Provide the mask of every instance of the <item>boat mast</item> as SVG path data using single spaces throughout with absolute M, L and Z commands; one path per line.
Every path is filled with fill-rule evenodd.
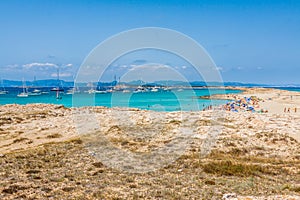
M 23 93 L 27 93 L 26 88 L 26 83 L 23 77 Z
M 60 85 L 59 70 L 59 65 L 57 68 L 57 86 L 56 95 L 56 99 L 61 99 L 62 97 L 61 98 L 59 94 L 60 90 Z
M 1 86 L 3 91 L 5 91 L 3 80 L 1 77 L 0 81 L 1 79 Z
M 60 85 L 59 74 L 59 66 L 57 69 L 57 86 L 59 89 Z

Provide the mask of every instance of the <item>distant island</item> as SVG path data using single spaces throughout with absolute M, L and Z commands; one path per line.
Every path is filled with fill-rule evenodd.
M 187 82 L 170 80 L 166 80 L 151 82 L 152 83 L 145 82 L 141 80 L 134 80 L 136 81 L 126 82 L 119 82 L 115 81 L 107 82 L 94 82 L 92 83 L 93 85 L 102 86 L 114 86 L 118 84 L 122 84 L 132 86 L 146 85 L 159 86 L 161 85 L 166 86 L 190 86 L 195 87 L 216 86 L 222 86 L 245 87 L 300 87 L 300 84 L 288 84 L 282 85 L 260 84 L 251 83 L 231 82 L 211 82 L 197 81 Z M 25 80 L 25 84 L 29 87 L 54 87 L 58 85 L 58 80 L 56 79 L 48 79 L 44 80 L 26 81 Z M 20 87 L 23 85 L 23 81 L 19 80 L 4 80 L 6 79 L 2 80 L 2 86 L 7 87 Z M 59 84 L 63 87 L 73 87 L 74 85 L 74 81 L 69 81 L 59 80 Z M 80 86 L 84 87 L 91 83 L 76 83 L 79 84 L 76 86 Z

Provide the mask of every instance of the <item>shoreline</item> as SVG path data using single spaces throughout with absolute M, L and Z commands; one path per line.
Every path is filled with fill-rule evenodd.
M 245 96 L 256 96 L 264 101 L 262 104 L 265 108 L 269 108 L 265 102 L 272 103 L 270 104 L 275 103 L 281 108 L 283 103 L 284 104 L 291 105 L 291 107 L 299 107 L 300 103 L 300 92 L 296 91 L 289 91 L 280 89 L 270 88 L 243 88 L 237 87 L 234 89 L 243 91 L 242 93 L 234 94 L 216 94 L 208 96 L 200 96 L 199 98 L 205 99 L 226 100 L 236 100 L 237 97 L 241 98 Z M 279 111 L 279 109 L 276 109 L 276 111 Z M 281 111 L 276 113 L 282 113 Z M 282 103 L 279 105 L 278 102 Z M 283 111 L 284 111 L 284 109 L 280 109 Z
M 112 198 L 117 196 L 129 199 L 135 192 L 143 197 L 165 194 L 161 197 L 181 197 L 185 195 L 196 198 L 200 196 L 209 199 L 215 198 L 221 199 L 224 194 L 233 193 L 241 199 L 291 199 L 300 197 L 299 190 L 300 186 L 298 181 L 300 170 L 300 137 L 300 113 L 284 113 L 282 109 L 285 105 L 300 105 L 298 96 L 289 97 L 290 93 L 285 91 L 258 89 L 250 89 L 244 93 L 236 94 L 238 99 L 247 96 L 256 95 L 265 101 L 259 102 L 259 106 L 270 109 L 268 113 L 222 111 L 223 110 L 158 112 L 133 108 L 107 108 L 102 106 L 92 107 L 68 108 L 61 105 L 48 104 L 6 105 L 0 106 L 0 199 L 12 199 L 20 197 L 52 198 L 65 199 L 75 196 L 79 198 L 86 195 L 86 188 L 89 187 L 90 193 L 89 199 L 98 198 Z M 91 129 L 93 122 L 99 125 L 99 132 L 104 136 L 117 148 L 132 152 L 146 154 L 169 143 L 180 128 L 184 128 L 191 132 L 191 145 L 176 161 L 154 172 L 141 174 L 132 174 L 112 169 L 91 155 L 86 147 L 88 140 L 84 134 L 89 132 L 94 133 Z M 202 146 L 209 138 L 210 130 L 216 125 L 222 127 L 219 132 L 209 154 L 205 158 L 201 156 Z M 81 113 L 82 117 L 74 121 L 73 112 Z M 244 191 L 245 186 L 252 188 Z M 84 132 L 78 135 L 78 129 Z M 99 187 L 103 196 L 99 196 Z M 83 127 L 91 122 L 91 126 Z M 175 186 L 176 190 L 169 190 Z
M 234 101 L 236 97 L 249 96 L 247 97 L 256 96 L 262 96 L 262 99 L 266 99 L 273 98 L 275 99 L 279 97 L 277 95 L 281 95 L 281 97 L 286 96 L 286 97 L 293 96 L 297 98 L 300 97 L 300 92 L 296 91 L 289 91 L 280 89 L 272 88 L 247 87 L 241 87 L 227 86 L 223 87 L 200 87 L 203 88 L 209 89 L 210 88 L 215 89 L 234 90 L 238 90 L 242 92 L 240 93 L 217 94 L 191 97 L 206 100 L 227 100 Z M 12 103 L 18 105 L 37 104 L 41 104 L 39 103 L 26 103 L 24 104 Z M 269 98 L 265 96 L 267 95 L 261 95 L 266 93 L 271 93 Z M 139 108 L 137 109 L 148 110 L 152 110 L 148 108 Z M 11 104 L 2 104 L 0 106 L 9 105 Z M 40 103 L 43 104 L 54 104 L 52 103 Z M 290 102 L 286 101 L 283 103 L 290 104 L 288 103 Z M 53 105 L 64 105 L 62 104 L 56 104 L 56 103 Z M 287 108 L 293 106 L 286 105 Z M 69 108 L 74 108 L 71 106 L 66 106 Z M 169 111 L 167 112 L 172 112 L 177 110 L 171 110 L 173 111 Z M 136 107 L 129 107 L 132 108 L 138 108 Z M 219 105 L 223 105 L 221 102 Z M 274 108 L 270 109 L 274 111 Z M 123 108 L 127 108 L 126 106 Z M 110 108 L 112 107 L 108 107 L 106 108 Z M 275 96 L 274 93 L 276 93 L 276 94 Z M 103 105 L 98 105 L 101 106 Z
M 278 116 L 287 118 L 293 117 L 297 120 L 300 116 L 300 112 L 294 108 L 300 109 L 298 105 L 300 105 L 300 95 L 294 95 L 297 93 L 286 91 L 273 89 L 257 88 L 243 88 L 243 92 L 236 94 L 218 94 L 210 96 L 213 99 L 220 99 L 233 100 L 242 99 L 246 96 L 254 96 L 260 98 L 260 101 L 258 101 L 257 110 L 263 109 L 267 111 L 267 113 L 260 113 L 256 112 L 252 114 L 258 115 L 266 115 L 269 117 Z M 37 112 L 38 116 L 34 116 L 34 114 L 29 114 L 29 117 L 42 117 L 46 118 L 47 112 L 51 115 L 56 115 L 61 117 L 64 122 L 71 124 L 72 118 L 72 111 L 77 110 L 83 110 L 87 109 L 94 110 L 101 110 L 104 112 L 114 111 L 117 112 L 125 112 L 129 111 L 141 113 L 145 115 L 148 113 L 156 113 L 157 111 L 147 110 L 131 107 L 115 107 L 111 108 L 102 106 L 95 106 L 91 107 L 87 106 L 81 107 L 75 107 L 69 108 L 59 104 L 50 104 L 37 103 L 33 104 L 28 104 L 24 105 L 16 104 L 8 104 L 0 106 L 0 111 L 3 116 L 7 113 L 13 113 L 20 119 L 17 112 L 21 112 L 20 116 L 25 115 L 26 117 L 26 112 L 37 109 L 36 114 Z M 204 111 L 159 111 L 160 115 L 166 115 L 171 114 L 180 115 L 182 112 L 184 115 L 188 115 L 191 113 L 198 113 L 201 115 L 205 115 L 205 113 L 209 113 L 214 112 L 215 108 L 213 106 L 212 108 Z M 220 110 L 218 105 L 218 112 L 224 112 L 224 115 L 234 115 L 233 111 L 226 111 L 223 109 Z M 290 133 L 296 140 L 300 141 L 300 135 L 296 133 Z M 247 113 L 251 114 L 253 113 L 242 110 L 238 110 L 242 115 Z M 71 127 L 73 133 L 75 129 L 74 124 Z M 77 135 L 72 133 L 66 137 Z M 234 90 L 241 89 L 235 87 Z M 23 120 L 16 121 L 22 123 Z M 7 118 L 12 121 L 9 116 Z M 2 117 L 2 121 L 6 118 Z M 2 122 L 4 124 L 7 122 Z

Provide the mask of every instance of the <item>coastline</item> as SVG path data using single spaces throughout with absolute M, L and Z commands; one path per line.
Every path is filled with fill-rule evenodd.
M 296 108 L 300 109 L 300 92 L 294 91 L 290 91 L 272 88 L 251 88 L 233 87 L 229 87 L 225 89 L 242 90 L 243 92 L 239 94 L 217 94 L 209 96 L 202 96 L 198 98 L 206 99 L 229 100 L 235 101 L 238 97 L 239 98 L 254 96 L 264 100 L 260 102 L 262 108 L 266 109 L 270 112 L 274 114 L 282 114 L 284 113 L 284 109 L 285 107 Z M 294 113 L 291 109 L 290 113 Z M 296 112 L 297 115 L 300 112 Z
M 298 112 L 284 113 L 284 107 L 291 107 L 299 105 L 300 97 L 298 93 L 274 89 L 250 88 L 239 94 L 215 95 L 211 98 L 240 98 L 254 96 L 262 99 L 259 103 L 260 108 L 268 109 L 268 113 L 219 111 L 212 110 L 193 112 L 186 111 L 160 112 L 141 110 L 133 108 L 117 108 L 95 107 L 69 108 L 59 105 L 44 104 L 10 105 L 0 106 L 0 163 L 1 167 L 0 176 L 0 198 L 5 199 L 11 199 L 23 195 L 30 197 L 43 198 L 47 197 L 66 198 L 70 195 L 76 196 L 85 195 L 86 180 L 96 186 L 91 188 L 91 195 L 100 195 L 98 198 L 129 197 L 133 194 L 128 192 L 128 188 L 140 195 L 151 196 L 160 196 L 155 192 L 164 193 L 164 197 L 181 197 L 187 193 L 191 197 L 216 198 L 221 198 L 224 194 L 233 192 L 241 199 L 257 199 L 265 197 L 269 199 L 275 199 L 274 193 L 280 199 L 299 198 L 300 141 L 298 136 L 300 132 L 300 116 Z M 88 153 L 84 147 L 85 141 L 83 137 L 76 132 L 79 125 L 88 123 L 87 117 L 75 122 L 72 114 L 74 112 L 90 112 L 94 113 L 92 120 L 96 121 L 100 126 L 100 130 L 116 147 L 125 149 L 129 151 L 145 153 L 162 146 L 172 140 L 178 127 L 185 127 L 191 129 L 193 141 L 190 148 L 176 161 L 168 166 L 150 174 L 129 174 L 116 171 L 105 166 Z M 209 155 L 203 158 L 200 156 L 201 146 L 207 138 L 209 129 L 216 124 L 223 126 Z M 158 131 L 150 139 L 142 138 L 138 134 L 141 130 Z M 34 187 L 49 188 L 46 192 L 36 193 Z M 246 184 L 249 188 L 249 183 L 252 189 L 247 192 L 242 189 Z M 75 182 L 65 177 L 66 170 Z M 114 185 L 114 187 L 102 185 L 103 182 Z M 168 188 L 177 184 L 176 191 Z M 103 187 L 101 194 L 97 193 L 99 187 Z M 148 186 L 156 190 L 145 190 Z M 79 164 L 77 160 L 85 160 Z M 116 182 L 121 177 L 122 182 Z M 195 190 L 190 190 L 191 184 Z
M 62 99 L 56 99 L 56 93 L 50 92 L 47 94 L 29 95 L 28 98 L 17 98 L 18 93 L 10 89 L 8 94 L 0 96 L 0 104 L 3 105 L 14 103 L 24 105 L 34 103 L 61 104 L 68 108 L 75 107 L 80 107 L 89 105 L 92 106 L 121 107 L 137 107 L 141 109 L 148 110 L 164 111 L 187 110 L 185 111 L 202 109 L 210 103 L 210 101 L 200 100 L 194 101 L 194 97 L 202 95 L 209 94 L 209 90 L 205 87 L 199 88 L 193 91 L 190 89 L 184 89 L 180 87 L 174 87 L 169 90 L 139 91 L 131 91 L 127 90 L 123 91 L 117 91 L 105 93 L 92 93 L 82 90 L 79 92 L 72 95 L 69 93 L 65 93 L 61 94 Z M 223 90 L 212 89 L 213 94 L 228 92 Z M 95 102 L 91 104 L 92 100 L 95 96 Z M 218 105 L 224 102 L 216 102 Z M 239 92 L 237 91 L 229 91 L 232 92 Z
M 20 104 L 9 104 L 0 106 L 1 110 L 0 111 L 3 117 L 1 117 L 2 123 L 1 125 L 9 124 L 13 122 L 19 125 L 14 128 L 18 129 L 19 127 L 24 121 L 34 119 L 45 119 L 50 118 L 54 120 L 50 126 L 46 128 L 47 132 L 51 135 L 52 132 L 55 133 L 57 128 L 62 128 L 62 125 L 69 125 L 68 130 L 64 132 L 63 137 L 65 139 L 76 136 L 76 128 L 72 116 L 72 112 L 75 110 L 94 110 L 93 107 L 67 108 L 62 105 L 34 103 L 36 104 L 18 105 Z M 260 99 L 258 109 L 264 109 L 269 112 L 260 116 L 267 116 L 270 118 L 274 117 L 291 118 L 294 120 L 300 119 L 300 92 L 293 92 L 267 88 L 252 88 L 230 87 L 225 89 L 242 90 L 242 93 L 234 94 L 219 94 L 202 97 L 207 99 L 209 98 L 219 100 L 229 100 L 233 101 L 247 97 L 254 96 Z M 117 107 L 111 108 L 100 106 L 95 106 L 95 110 L 99 109 L 106 113 L 112 110 L 118 112 L 134 111 L 144 115 L 148 113 L 157 113 L 152 111 L 129 107 Z M 202 115 L 213 112 L 212 110 L 207 110 L 205 111 L 168 111 L 162 112 L 162 115 L 167 115 L 173 113 L 178 116 L 182 113 L 186 115 L 198 113 Z M 30 126 L 35 126 L 37 132 L 45 130 L 39 125 L 44 125 L 46 124 L 32 123 L 34 124 L 26 124 L 26 126 L 21 126 L 22 129 L 30 129 Z M 290 133 L 296 140 L 300 141 L 300 134 Z M 232 115 L 233 113 L 229 111 L 224 111 L 225 115 Z M 290 108 L 290 112 L 285 112 L 285 108 Z M 246 114 L 246 111 L 241 111 L 241 114 Z M 251 113 L 255 115 L 260 113 Z M 14 118 L 18 119 L 14 122 Z M 41 142 L 37 145 L 45 143 Z M 49 125 L 49 120 L 46 125 Z M 296 107 L 298 110 L 294 111 Z M 22 130 L 15 130 L 17 132 Z M 4 144 L 5 146 L 9 144 Z

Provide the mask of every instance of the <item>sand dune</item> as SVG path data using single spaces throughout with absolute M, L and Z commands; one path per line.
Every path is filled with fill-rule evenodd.
M 258 107 L 269 110 L 269 113 L 235 112 L 216 110 L 193 112 L 162 112 L 146 111 L 130 108 L 110 108 L 100 107 L 68 108 L 55 105 L 33 104 L 24 106 L 20 105 L 6 105 L 0 107 L 0 199 L 26 198 L 93 199 L 133 198 L 188 199 L 192 198 L 219 199 L 228 193 L 237 193 L 223 198 L 256 199 L 299 199 L 300 163 L 300 114 L 292 109 L 300 105 L 300 97 L 298 93 L 271 89 L 246 89 L 243 94 L 233 95 L 217 95 L 211 98 L 223 98 L 232 99 L 247 96 L 255 96 L 261 99 Z M 109 148 L 104 157 L 98 156 Z M 289 113 L 283 111 L 285 107 L 290 109 Z M 151 170 L 151 161 L 155 170 Z M 113 148 L 118 149 L 123 151 L 113 151 Z M 158 152 L 155 158 L 153 153 Z

